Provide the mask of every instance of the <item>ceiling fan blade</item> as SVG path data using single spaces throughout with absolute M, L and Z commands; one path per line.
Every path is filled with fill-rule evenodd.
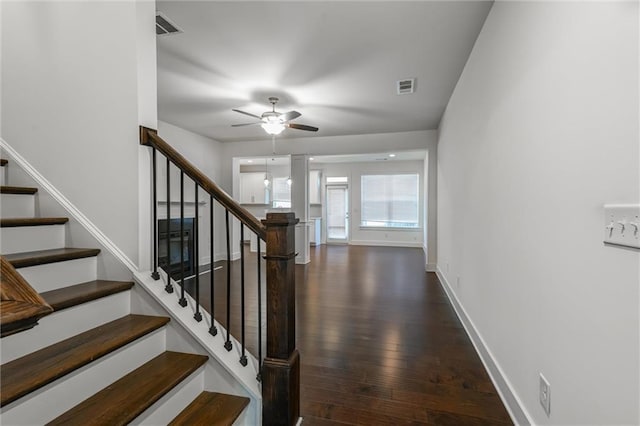
M 290 112 L 283 113 L 278 117 L 283 121 L 288 121 L 292 120 L 301 116 L 301 113 L 300 113 L 296 111 L 288 111 Z
M 255 122 L 251 123 L 246 123 L 236 124 L 232 124 L 231 127 L 237 127 L 248 126 L 253 125 L 262 124 L 262 122 Z
M 248 116 L 256 118 L 260 120 L 262 120 L 262 117 L 255 115 L 241 110 L 235 109 L 233 109 L 231 110 Z
M 317 127 L 310 126 L 301 124 L 292 123 L 288 123 L 284 125 L 288 126 L 287 127 L 300 130 L 311 131 L 315 132 L 319 130 Z

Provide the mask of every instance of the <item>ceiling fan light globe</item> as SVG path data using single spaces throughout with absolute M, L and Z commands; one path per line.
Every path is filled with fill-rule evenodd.
M 261 126 L 268 134 L 273 135 L 279 135 L 285 128 L 285 126 L 280 122 L 266 122 L 261 124 Z

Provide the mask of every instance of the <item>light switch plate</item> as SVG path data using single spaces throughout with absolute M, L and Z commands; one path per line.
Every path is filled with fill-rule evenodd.
M 550 416 L 550 385 L 547 379 L 539 372 L 539 401 L 545 412 L 548 417 Z
M 604 242 L 608 244 L 636 248 L 640 248 L 640 204 L 608 204 L 604 206 Z

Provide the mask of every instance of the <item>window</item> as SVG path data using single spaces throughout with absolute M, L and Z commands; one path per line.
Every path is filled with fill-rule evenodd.
M 418 228 L 419 224 L 419 174 L 395 174 L 393 175 L 362 175 L 361 180 L 361 226 L 366 227 L 409 228 Z
M 291 202 L 290 187 L 286 180 L 289 178 L 283 177 L 273 178 L 273 197 L 272 208 L 291 208 Z

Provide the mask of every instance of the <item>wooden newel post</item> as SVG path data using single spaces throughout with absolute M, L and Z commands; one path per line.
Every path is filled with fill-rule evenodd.
M 296 348 L 295 329 L 295 239 L 294 234 L 295 226 L 298 222 L 293 213 L 268 213 L 266 220 L 261 221 L 266 228 L 266 243 L 267 313 L 267 349 L 262 369 L 263 425 L 276 425 L 291 426 L 297 423 L 300 410 L 300 367 L 299 354 Z

